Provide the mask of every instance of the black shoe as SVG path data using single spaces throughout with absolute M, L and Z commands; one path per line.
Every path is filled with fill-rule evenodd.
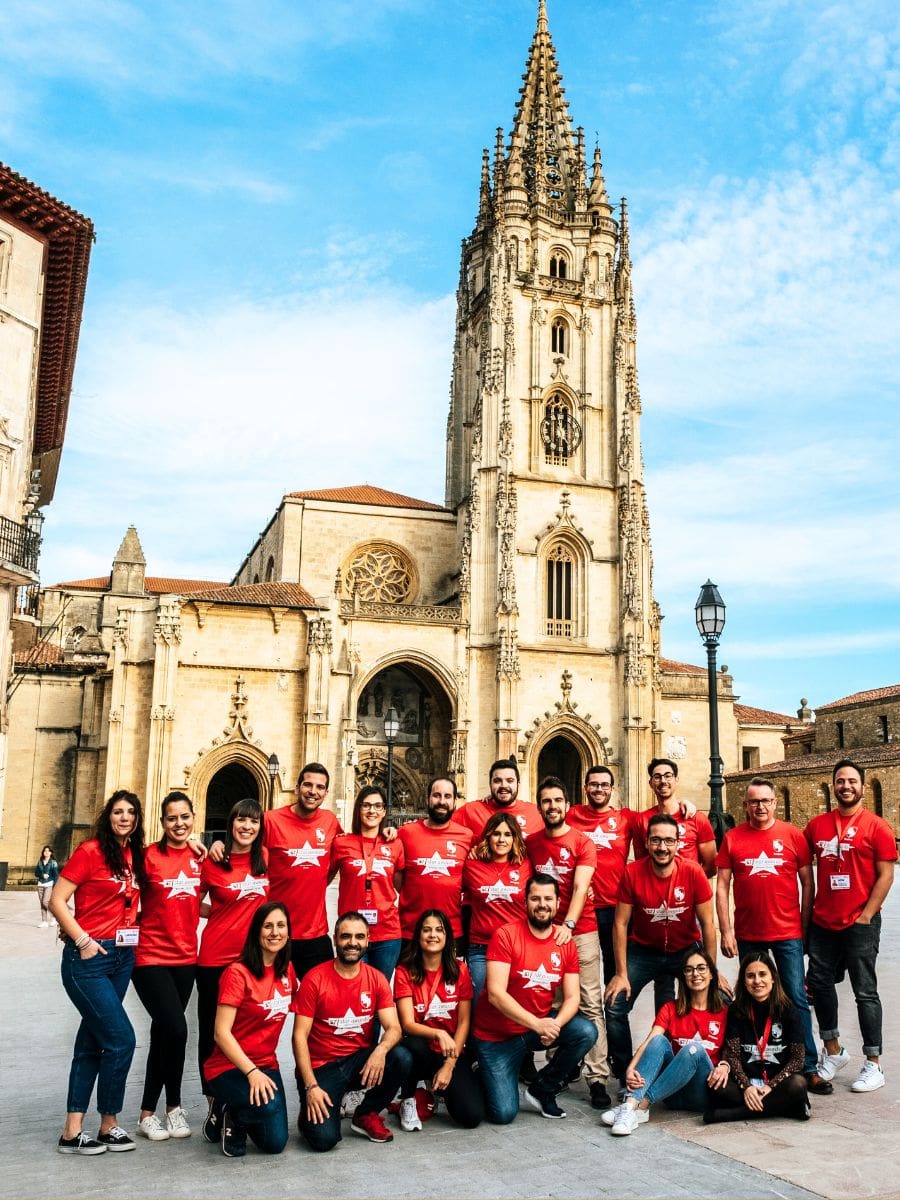
M 603 1111 L 610 1109 L 612 1106 L 612 1101 L 603 1083 L 598 1081 L 589 1084 L 589 1090 L 591 1106 L 595 1109 Z
M 101 1144 L 82 1131 L 68 1139 L 61 1136 L 58 1141 L 58 1153 L 70 1155 L 82 1155 L 89 1156 L 105 1153 L 108 1148 L 105 1144 Z
M 222 1113 L 222 1128 L 221 1141 L 222 1151 L 225 1156 L 232 1158 L 237 1158 L 245 1156 L 247 1138 L 246 1131 L 239 1125 L 225 1107 Z
M 218 1100 L 212 1099 L 207 1117 L 202 1127 L 202 1137 L 209 1143 L 216 1144 L 221 1141 L 221 1130 L 222 1108 Z
M 526 1054 L 522 1061 L 519 1070 L 519 1080 L 527 1085 L 533 1083 L 537 1076 L 537 1072 L 534 1062 L 533 1054 Z
M 807 1088 L 810 1093 L 818 1095 L 829 1095 L 833 1094 L 833 1084 L 829 1081 L 823 1080 L 815 1071 L 806 1076 L 807 1082 Z
M 538 1088 L 534 1085 L 525 1089 L 524 1097 L 527 1103 L 544 1117 L 548 1119 L 562 1119 L 566 1117 L 566 1112 L 557 1103 L 553 1093 Z
M 102 1145 L 109 1151 L 118 1152 L 135 1150 L 135 1144 L 126 1131 L 117 1125 L 104 1132 L 98 1133 L 97 1140 L 98 1144 Z

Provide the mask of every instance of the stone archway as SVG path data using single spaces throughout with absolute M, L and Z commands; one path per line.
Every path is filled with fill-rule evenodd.
M 227 816 L 236 801 L 247 798 L 260 799 L 257 782 L 252 772 L 240 762 L 232 761 L 224 765 L 213 775 L 206 789 L 205 808 L 205 834 L 221 835 L 227 829 Z
M 558 734 L 547 741 L 538 753 L 535 790 L 545 776 L 554 775 L 561 779 L 565 785 L 570 803 L 580 803 L 582 799 L 582 781 L 588 764 L 584 760 L 580 747 L 571 739 L 564 734 Z

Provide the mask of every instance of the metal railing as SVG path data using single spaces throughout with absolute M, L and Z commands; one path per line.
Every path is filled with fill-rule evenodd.
M 31 529 L 27 525 L 15 522 L 5 517 L 0 517 L 0 560 L 14 565 L 32 574 L 37 574 L 39 553 L 41 538 L 39 533 Z

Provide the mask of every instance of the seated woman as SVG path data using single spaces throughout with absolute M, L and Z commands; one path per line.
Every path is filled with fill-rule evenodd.
M 404 1038 L 402 1043 L 412 1055 L 412 1065 L 401 1088 L 400 1125 L 406 1131 L 422 1130 L 414 1093 L 419 1079 L 430 1080 L 433 1091 L 444 1096 L 448 1113 L 455 1123 L 465 1128 L 475 1128 L 484 1118 L 483 1095 L 464 1051 L 470 1026 L 473 988 L 467 965 L 456 958 L 455 943 L 449 919 L 440 910 L 430 909 L 420 914 L 409 946 L 396 971 L 394 993 Z
M 703 1119 L 707 1123 L 763 1117 L 782 1116 L 805 1120 L 810 1116 L 806 1076 L 802 1073 L 804 1060 L 804 1032 L 799 1013 L 784 992 L 774 961 L 767 952 L 753 952 L 741 961 L 734 1002 L 729 1011 L 722 1057 L 731 1066 L 731 1076 L 725 1088 L 711 1095 L 712 1106 Z
M 211 1094 L 222 1110 L 221 1147 L 227 1157 L 244 1157 L 248 1134 L 262 1153 L 280 1154 L 289 1139 L 284 1087 L 277 1063 L 277 1046 L 282 1027 L 299 986 L 290 959 L 290 921 L 286 910 L 280 902 L 268 902 L 255 911 L 240 958 L 223 970 L 215 1026 L 216 1047 L 204 1065 L 204 1075 Z
M 726 1029 L 726 1013 L 715 964 L 702 948 L 686 952 L 678 984 L 677 999 L 664 1004 L 656 1016 L 652 1028 L 630 1062 L 626 1072 L 627 1096 L 620 1106 L 602 1115 L 601 1122 L 611 1126 L 613 1136 L 627 1136 L 648 1119 L 651 1103 L 662 1099 L 669 1108 L 705 1111 L 711 1094 L 725 1087 L 731 1074 L 729 1064 L 719 1060 Z

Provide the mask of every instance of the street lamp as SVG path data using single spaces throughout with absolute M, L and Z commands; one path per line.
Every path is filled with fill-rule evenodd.
M 726 831 L 734 826 L 734 819 L 724 811 L 722 796 L 724 783 L 723 774 L 723 763 L 719 750 L 716 655 L 719 641 L 725 625 L 725 606 L 717 587 L 708 579 L 703 586 L 695 606 L 696 625 L 707 651 L 708 661 L 708 690 L 710 745 L 710 806 L 709 819 L 714 832 L 717 846 L 720 845 Z
M 275 783 L 279 773 L 280 767 L 279 759 L 276 754 L 272 753 L 267 760 L 267 770 L 269 775 L 270 783 L 269 808 L 274 808 L 274 799 Z
M 394 743 L 400 730 L 400 720 L 394 707 L 390 705 L 384 719 L 384 733 L 388 748 L 387 769 L 387 800 L 386 823 L 391 825 L 392 805 L 392 790 L 393 756 Z

